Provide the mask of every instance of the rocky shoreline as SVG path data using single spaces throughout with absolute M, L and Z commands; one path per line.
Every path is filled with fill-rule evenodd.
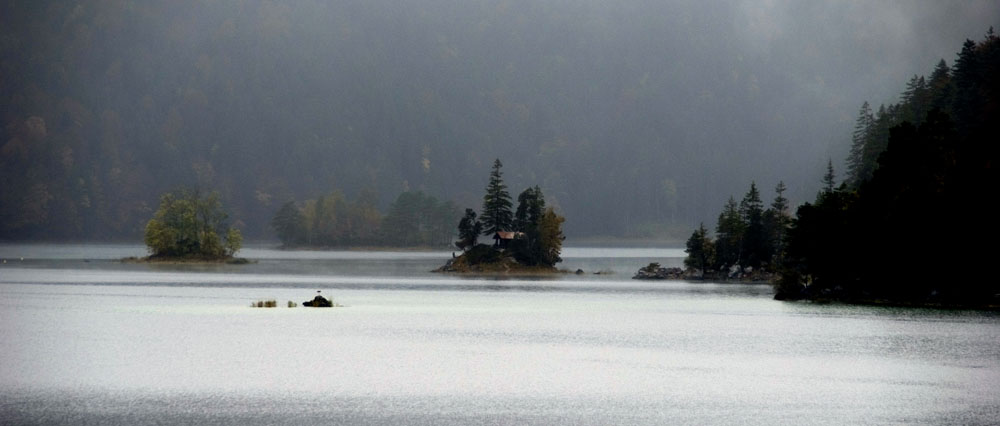
M 237 265 L 255 263 L 258 261 L 245 258 L 234 257 L 214 258 L 192 257 L 164 257 L 160 256 L 134 257 L 120 258 L 121 263 L 144 263 L 167 264 L 233 264 Z
M 766 271 L 749 267 L 745 268 L 735 265 L 718 272 L 711 271 L 705 272 L 695 269 L 684 269 L 676 267 L 663 267 L 659 264 L 654 262 L 638 270 L 632 279 L 647 280 L 683 280 L 702 281 L 707 280 L 725 282 L 754 283 L 761 283 L 772 284 L 776 278 L 776 274 Z
M 452 273 L 480 275 L 547 275 L 563 273 L 567 273 L 567 271 L 560 270 L 554 267 L 540 266 L 529 266 L 518 263 L 513 258 L 507 257 L 502 258 L 494 262 L 471 264 L 467 262 L 464 256 L 450 259 L 442 266 L 431 271 L 437 273 Z

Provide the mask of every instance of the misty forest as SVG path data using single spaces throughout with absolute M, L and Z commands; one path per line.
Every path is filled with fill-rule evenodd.
M 2 0 L 0 8 L 0 424 L 215 425 L 717 425 L 996 424 L 1000 407 L 1000 284 L 992 277 L 998 228 L 993 200 L 1000 126 L 1000 14 L 997 0 L 408 0 Z
M 932 32 L 907 28 L 924 47 L 897 52 L 883 49 L 865 4 L 827 10 L 822 5 L 798 4 L 789 10 L 756 8 L 738 2 L 703 7 L 697 2 L 623 2 L 428 1 L 399 4 L 378 1 L 232 2 L 160 1 L 51 1 L 9 2 L 0 15 L 0 175 L 0 240 L 139 240 L 163 193 L 185 187 L 218 192 L 233 224 L 249 239 L 277 239 L 271 220 L 288 202 L 330 204 L 333 196 L 370 219 L 387 215 L 403 193 L 416 192 L 454 206 L 474 206 L 485 183 L 482 170 L 501 157 L 512 189 L 540 185 L 549 204 L 570 218 L 565 225 L 568 236 L 681 240 L 699 223 L 713 218 L 719 205 L 753 180 L 768 188 L 783 179 L 793 206 L 816 193 L 827 158 L 845 158 L 859 100 L 890 103 L 905 77 L 955 50 Z M 835 29 L 795 19 L 793 15 L 837 17 L 846 41 L 817 35 Z M 970 8 L 923 17 L 928 23 L 966 18 Z M 899 64 L 867 62 L 875 56 L 898 58 Z
M 858 113 L 845 166 L 846 176 L 839 182 L 832 161 L 828 161 L 821 188 L 814 201 L 800 205 L 792 218 L 783 182 L 777 183 L 775 199 L 766 210 L 754 181 L 738 205 L 731 197 L 718 217 L 714 242 L 702 223 L 688 239 L 686 265 L 716 279 L 753 278 L 752 271 L 777 274 L 777 299 L 834 299 L 864 302 L 887 301 L 921 304 L 996 306 L 1000 285 L 981 280 L 982 270 L 972 265 L 989 265 L 994 251 L 974 248 L 999 237 L 991 210 L 979 207 L 982 195 L 993 193 L 998 176 L 994 167 L 997 156 L 997 136 L 1000 132 L 997 108 L 1000 99 L 1000 40 L 991 26 L 982 41 L 966 40 L 952 68 L 942 59 L 928 76 L 911 76 L 897 102 L 874 109 L 865 100 Z M 934 266 L 918 266 L 915 262 L 925 256 L 926 247 L 941 248 Z

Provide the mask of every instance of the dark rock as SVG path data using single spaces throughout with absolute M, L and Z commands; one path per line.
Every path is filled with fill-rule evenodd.
M 304 302 L 303 301 L 302 305 L 308 307 L 333 307 L 333 302 L 319 295 L 317 295 L 313 300 Z
M 668 268 L 659 266 L 659 263 L 652 263 L 649 265 L 639 269 L 636 274 L 631 278 L 636 279 L 683 279 L 685 274 L 681 268 L 673 267 Z

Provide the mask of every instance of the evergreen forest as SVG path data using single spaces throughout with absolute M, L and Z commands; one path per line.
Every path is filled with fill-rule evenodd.
M 728 265 L 763 266 L 778 274 L 776 288 L 779 299 L 830 299 L 851 301 L 973 306 L 997 306 L 1000 286 L 986 277 L 995 251 L 988 248 L 998 237 L 998 226 L 988 200 L 998 183 L 996 165 L 1000 117 L 1000 40 L 991 27 L 982 41 L 966 40 L 951 68 L 942 59 L 928 77 L 912 76 L 899 102 L 873 110 L 868 102 L 862 104 L 851 140 L 846 176 L 838 186 L 832 162 L 828 164 L 816 201 L 802 204 L 788 220 L 777 214 L 781 191 L 770 209 L 759 215 L 760 205 L 754 184 L 739 205 L 731 198 L 720 215 L 713 244 L 703 225 L 688 239 L 686 265 L 692 268 L 724 268 Z

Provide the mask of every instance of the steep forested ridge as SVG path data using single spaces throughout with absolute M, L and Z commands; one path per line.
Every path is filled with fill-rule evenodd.
M 251 238 L 270 236 L 269 220 L 286 201 L 312 199 L 339 189 L 352 199 L 365 190 L 375 192 L 382 212 L 401 191 L 419 190 L 459 205 L 475 205 L 485 184 L 480 173 L 494 158 L 503 157 L 512 192 L 539 183 L 549 202 L 574 219 L 566 224 L 568 234 L 633 235 L 674 223 L 687 224 L 703 220 L 724 197 L 754 176 L 760 181 L 806 181 L 812 169 L 789 158 L 817 158 L 824 145 L 813 136 L 838 125 L 795 118 L 806 107 L 834 115 L 839 107 L 821 102 L 814 70 L 792 69 L 767 50 L 745 51 L 747 40 L 734 30 L 749 26 L 737 6 L 695 8 L 696 2 L 603 2 L 461 1 L 385 2 L 149 0 L 53 1 L 5 1 L 0 19 L 0 239 L 57 238 L 95 239 L 138 238 L 163 192 L 182 186 L 219 191 L 235 225 Z

